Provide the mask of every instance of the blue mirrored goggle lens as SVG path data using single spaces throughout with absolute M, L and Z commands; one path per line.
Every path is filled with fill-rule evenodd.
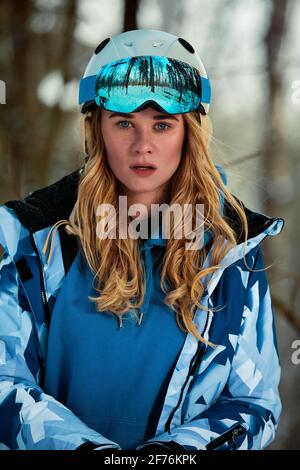
M 177 60 L 160 56 L 139 56 L 122 59 L 106 65 L 99 70 L 95 80 L 95 102 L 100 107 L 115 112 L 129 113 L 138 110 L 145 102 L 150 101 L 157 103 L 161 109 L 170 114 L 186 113 L 193 110 L 200 109 L 201 102 L 210 102 L 210 88 L 208 79 L 200 76 L 198 71 L 189 65 Z

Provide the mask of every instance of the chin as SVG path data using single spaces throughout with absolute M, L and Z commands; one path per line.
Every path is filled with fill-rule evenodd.
M 154 192 L 156 189 L 156 187 L 149 187 L 144 186 L 140 188 L 139 189 L 136 185 L 134 188 L 130 189 L 131 194 L 134 195 L 144 194 L 150 192 Z
M 132 181 L 128 184 L 123 184 L 123 186 L 131 192 L 138 193 L 142 193 L 146 191 L 155 191 L 159 186 L 159 185 L 148 182 L 141 178 L 141 180 L 132 182 Z

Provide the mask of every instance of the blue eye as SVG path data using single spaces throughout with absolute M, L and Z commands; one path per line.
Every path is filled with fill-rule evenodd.
M 116 124 L 119 125 L 125 122 L 125 123 L 129 123 L 129 121 L 120 121 Z M 123 128 L 126 129 L 129 127 L 125 126 L 126 127 L 122 126 L 118 126 Z
M 123 126 L 122 124 L 124 123 L 131 124 L 131 122 L 126 120 L 122 120 L 124 121 L 119 121 L 117 124 L 117 126 L 122 128 L 124 129 L 128 129 L 131 127 L 129 126 Z M 166 131 L 166 130 L 171 127 L 168 124 L 164 123 L 159 123 L 155 125 L 158 126 L 164 126 L 164 127 L 157 130 L 161 131 Z
M 170 127 L 170 126 L 164 123 L 158 123 L 158 125 L 160 125 L 167 126 L 164 128 L 159 130 L 165 131 L 163 130 L 165 130 Z

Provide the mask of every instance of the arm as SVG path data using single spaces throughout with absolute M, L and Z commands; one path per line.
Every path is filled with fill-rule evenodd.
M 47 394 L 39 387 L 37 379 L 40 373 L 39 360 L 39 342 L 32 313 L 27 302 L 16 268 L 10 257 L 5 253 L 0 265 L 0 423 L 0 448 L 31 450 L 73 450 L 88 441 L 97 446 L 120 449 L 119 445 L 109 440 L 87 426 L 62 404 Z
M 281 411 L 281 403 L 278 391 L 278 385 L 280 377 L 280 365 L 279 361 L 273 311 L 269 287 L 265 271 L 250 272 L 243 315 L 238 340 L 227 383 L 217 401 L 207 410 L 186 423 L 171 429 L 170 433 L 165 432 L 146 442 L 141 444 L 138 449 L 150 442 L 163 442 L 174 441 L 186 448 L 193 446 L 194 450 L 217 449 L 262 449 L 269 445 L 274 438 Z M 261 248 L 258 247 L 253 269 L 263 269 L 264 263 Z

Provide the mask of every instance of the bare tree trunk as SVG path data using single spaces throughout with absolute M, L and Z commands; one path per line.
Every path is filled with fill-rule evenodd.
M 137 29 L 137 12 L 139 7 L 140 1 L 138 0 L 125 0 L 125 5 L 124 14 L 123 31 L 128 31 L 132 30 Z
M 48 131 L 45 139 L 40 140 L 39 150 L 36 154 L 31 163 L 35 169 L 38 178 L 39 186 L 43 186 L 47 183 L 47 179 L 52 155 L 58 138 L 62 129 L 68 118 L 68 114 L 57 104 L 57 105 L 46 111 L 47 121 L 47 127 Z M 76 24 L 76 20 L 77 0 L 67 0 L 65 7 L 63 27 L 64 34 L 57 60 L 57 69 L 61 72 L 64 83 L 72 79 L 72 63 L 73 39 L 74 31 Z
M 24 106 L 30 85 L 28 81 L 29 76 L 28 71 L 28 56 L 30 53 L 30 38 L 28 32 L 28 26 L 32 8 L 31 4 L 28 0 L 21 3 L 16 0 L 10 2 L 9 20 L 10 33 L 12 41 L 13 59 L 8 77 L 8 91 L 7 108 L 9 105 L 7 124 L 6 128 L 10 151 L 9 162 L 12 192 L 18 197 L 20 197 L 23 173 L 25 154 L 26 154 L 25 147 L 27 138 L 31 131 L 28 129 L 26 121 L 26 108 Z
M 38 18 L 41 13 L 34 1 L 25 0 L 21 2 L 17 0 L 5 1 L 1 0 L 1 15 L 0 24 L 2 28 L 0 56 L 1 76 L 7 85 L 7 103 L 1 109 L 0 119 L 1 137 L 1 153 L 3 153 L 6 168 L 5 189 L 2 188 L 3 198 L 19 198 L 28 192 L 26 182 L 30 190 L 43 186 L 48 183 L 49 168 L 55 147 L 63 127 L 68 121 L 69 113 L 63 110 L 57 105 L 51 108 L 42 103 L 37 96 L 37 89 L 40 82 L 50 71 L 58 70 L 62 75 L 64 83 L 73 78 L 73 53 L 75 45 L 73 38 L 77 15 L 77 0 L 66 0 L 51 14 L 56 15 L 55 27 L 49 31 L 35 30 L 32 26 L 32 22 Z
M 272 7 L 269 25 L 265 36 L 265 40 L 267 69 L 267 81 L 266 94 L 267 92 L 265 111 L 266 116 L 265 123 L 265 139 L 263 147 L 262 165 L 266 183 L 262 190 L 262 201 L 265 213 L 272 216 L 278 215 L 278 195 L 274 193 L 273 186 L 274 182 L 281 174 L 284 170 L 283 165 L 285 165 L 282 155 L 283 147 L 283 141 L 281 132 L 280 117 L 280 101 L 283 73 L 278 73 L 277 62 L 279 51 L 285 35 L 285 26 L 288 0 L 272 0 Z M 264 246 L 267 263 L 273 260 L 268 243 Z

